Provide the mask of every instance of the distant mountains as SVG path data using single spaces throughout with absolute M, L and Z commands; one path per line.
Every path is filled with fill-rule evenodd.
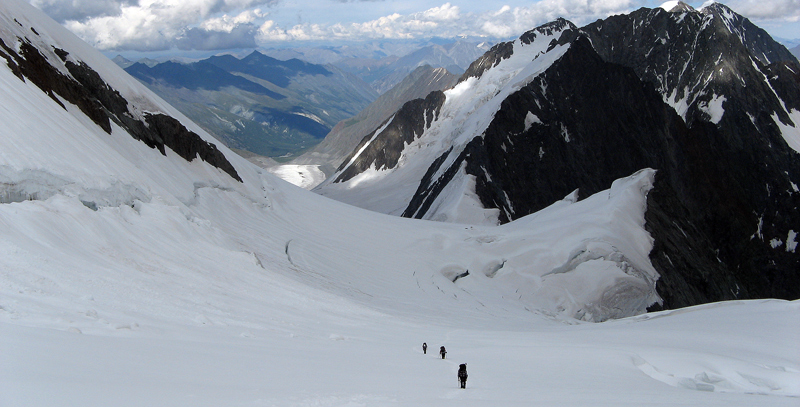
M 364 80 L 379 93 L 383 94 L 396 85 L 418 67 L 428 65 L 435 68 L 444 68 L 456 75 L 461 75 L 472 62 L 489 50 L 491 44 L 483 41 L 462 41 L 440 43 L 433 41 L 420 42 L 416 47 L 411 47 L 407 44 L 396 44 L 380 42 L 338 47 L 278 49 L 267 49 L 264 53 L 280 59 L 297 58 L 310 62 L 331 64 Z
M 145 59 L 134 62 L 118 56 L 112 60 L 231 148 L 262 156 L 286 159 L 297 156 L 321 142 L 334 128 L 352 130 L 346 123 L 364 120 L 353 117 L 377 98 L 399 84 L 417 68 L 424 67 L 443 68 L 457 75 L 462 73 L 470 63 L 488 49 L 488 44 L 476 41 L 439 42 L 433 41 L 418 43 L 384 41 L 353 46 L 258 50 L 241 59 L 231 55 L 221 55 L 190 63 Z M 390 113 L 411 97 L 420 97 L 434 89 L 427 85 L 417 86 L 408 84 L 388 97 L 382 98 L 381 109 Z M 301 161 L 315 165 L 323 165 L 330 170 L 340 163 L 330 164 L 328 160 L 343 158 L 357 141 L 335 147 L 347 152 L 331 155 L 326 151 L 324 161 L 318 162 L 320 150 L 315 150 L 315 155 L 306 155 Z M 399 96 L 413 87 L 413 95 Z M 349 138 L 361 139 L 362 132 Z M 439 71 L 437 80 L 441 80 L 443 71 Z M 341 135 L 334 135 L 335 139 L 341 141 Z M 387 119 L 385 113 L 378 120 Z M 423 77 L 418 73 L 416 79 Z
M 791 48 L 789 48 L 789 50 L 795 57 L 800 58 L 800 45 L 798 45 Z
M 256 52 L 240 59 L 230 55 L 216 56 L 188 64 L 169 61 L 156 64 L 139 62 L 128 65 L 124 70 L 138 79 L 217 138 L 231 147 L 270 157 L 289 156 L 315 145 L 340 121 L 353 116 L 379 96 L 362 80 L 333 66 L 325 67 L 296 60 L 281 61 Z M 117 57 L 114 61 L 123 67 L 127 62 Z
M 286 49 L 268 49 L 260 51 L 277 59 L 288 59 L 295 58 L 318 64 L 330 64 L 360 77 L 372 86 L 379 93 L 384 93 L 400 82 L 416 68 L 427 65 L 436 68 L 444 68 L 456 75 L 462 74 L 470 64 L 488 50 L 492 44 L 480 39 L 466 39 L 457 41 L 429 39 L 409 42 L 377 41 L 333 47 L 301 47 Z

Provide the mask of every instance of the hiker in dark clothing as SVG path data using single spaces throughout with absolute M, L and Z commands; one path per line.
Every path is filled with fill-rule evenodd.
M 443 360 L 444 358 L 445 360 L 446 350 L 444 346 L 441 346 L 439 352 Z
M 422 344 L 422 348 L 425 355 L 427 352 L 427 344 L 425 342 Z
M 466 364 L 460 364 L 459 366 L 458 375 L 458 379 L 460 383 L 462 389 L 466 389 L 466 383 L 468 375 L 467 372 L 466 368 Z

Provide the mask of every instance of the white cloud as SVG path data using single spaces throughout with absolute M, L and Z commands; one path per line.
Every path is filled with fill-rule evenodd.
M 512 30 L 509 26 L 502 24 L 497 24 L 491 21 L 485 21 L 481 27 L 482 31 L 486 33 L 490 36 L 501 38 L 506 38 L 512 36 L 514 32 Z
M 393 14 L 362 23 L 323 25 L 306 23 L 294 25 L 290 28 L 281 28 L 275 21 L 270 21 L 261 27 L 257 41 L 268 42 L 292 40 L 365 39 L 398 39 L 437 36 L 441 37 L 474 36 L 485 36 L 497 38 L 507 38 L 519 35 L 537 26 L 560 17 L 568 18 L 579 25 L 600 18 L 632 9 L 632 0 L 544 0 L 526 7 L 511 7 L 505 4 L 498 9 L 479 13 L 462 13 L 458 7 L 448 3 L 420 12 L 407 15 Z
M 753 20 L 778 20 L 792 22 L 796 22 L 800 21 L 800 0 L 772 0 L 768 1 L 758 0 L 737 0 L 724 3 L 738 13 L 744 15 Z
M 418 14 L 425 20 L 441 21 L 456 20 L 460 18 L 459 7 L 453 6 L 449 3 L 446 3 L 440 7 L 435 7 Z
M 70 1 L 60 0 L 30 0 L 31 4 L 47 13 L 50 17 L 60 22 L 72 20 L 84 19 L 88 17 L 96 17 L 114 15 L 118 15 L 123 6 L 129 6 L 137 4 L 139 0 L 74 0 Z
M 239 43 L 254 45 L 255 27 L 246 27 L 265 15 L 256 7 L 273 5 L 279 0 L 132 0 L 118 1 L 108 0 L 98 3 L 104 5 L 101 11 L 85 14 L 79 19 L 69 9 L 81 6 L 82 2 L 91 3 L 95 0 L 75 0 L 71 2 L 60 0 L 31 0 L 31 3 L 64 19 L 63 24 L 83 39 L 101 50 L 125 49 L 143 51 L 161 50 L 176 47 L 194 49 L 207 49 L 209 44 L 201 42 L 214 37 L 213 43 L 227 45 Z M 227 39 L 223 38 L 226 33 L 235 36 Z M 237 12 L 233 17 L 223 13 Z M 202 41 L 194 45 L 191 40 Z
M 293 20 L 273 15 L 282 5 L 284 0 L 28 0 L 56 18 L 89 43 L 103 50 L 161 50 L 176 47 L 184 49 L 207 49 L 211 47 L 238 44 L 242 47 L 286 41 L 309 41 L 392 39 L 405 39 L 431 37 L 483 36 L 498 39 L 513 38 L 541 24 L 563 17 L 580 26 L 599 18 L 630 11 L 642 5 L 643 0 L 543 0 L 514 7 L 502 3 L 481 12 L 474 6 L 468 12 L 458 5 L 450 2 L 421 11 L 403 14 L 394 12 L 365 21 L 349 22 L 324 22 L 333 4 L 340 12 L 349 8 L 365 8 L 365 1 L 307 0 L 306 13 L 296 15 L 298 23 L 286 23 Z M 729 5 L 736 11 L 753 19 L 781 19 L 785 21 L 800 21 L 800 0 L 737 0 Z M 376 5 L 388 5 L 400 0 L 386 0 L 370 3 Z M 460 4 L 468 0 L 451 0 Z M 263 11 L 270 7 L 270 15 Z
M 289 35 L 283 30 L 276 26 L 275 21 L 269 20 L 262 24 L 259 28 L 257 32 L 257 39 L 263 42 L 268 41 L 287 41 L 291 39 Z
M 493 16 L 499 16 L 511 10 L 511 7 L 507 5 L 504 5 L 501 9 L 494 13 Z
M 220 31 L 214 30 L 208 30 L 198 27 L 185 30 L 181 36 L 176 39 L 174 46 L 179 49 L 186 50 L 216 50 L 240 48 L 256 48 L 255 38 L 256 28 L 249 24 L 244 24 L 231 27 L 230 31 L 224 30 Z
M 235 29 L 243 25 L 254 23 L 256 20 L 267 16 L 267 13 L 262 13 L 260 9 L 255 9 L 242 12 L 237 15 L 232 17 L 226 14 L 219 17 L 206 20 L 200 24 L 200 28 L 211 31 L 226 32 L 230 33 Z

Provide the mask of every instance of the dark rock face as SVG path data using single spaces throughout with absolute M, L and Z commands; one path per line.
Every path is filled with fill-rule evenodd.
M 784 124 L 791 121 L 764 79 L 766 66 L 796 65 L 797 61 L 784 47 L 773 40 L 765 32 L 723 5 L 717 3 L 703 10 L 706 12 L 671 13 L 658 9 L 641 9 L 628 15 L 613 16 L 586 26 L 581 31 L 590 38 L 594 47 L 603 59 L 633 68 L 641 79 L 653 85 L 665 98 L 674 101 L 685 100 L 688 108 L 683 117 L 690 126 L 697 120 L 708 121 L 709 115 L 701 110 L 716 95 L 724 95 L 727 99 L 724 107 L 727 115 L 733 108 L 768 116 L 776 112 Z M 784 88 L 780 96 L 790 109 L 796 107 L 800 91 L 795 80 L 793 85 Z M 787 75 L 773 79 L 768 77 L 770 82 L 791 80 Z M 757 122 L 762 118 L 756 115 Z
M 63 104 L 55 95 L 59 95 L 69 102 L 74 104 L 95 123 L 108 133 L 112 132 L 109 119 L 103 111 L 103 107 L 99 101 L 82 88 L 81 84 L 67 77 L 51 65 L 49 61 L 33 46 L 28 42 L 21 39 L 19 55 L 0 40 L 0 45 L 6 52 L 2 54 L 9 66 L 17 75 L 22 80 L 28 79 L 53 99 L 56 103 L 65 108 Z
M 437 196 L 462 165 L 476 180 L 476 191 L 484 207 L 500 209 L 500 222 L 507 222 L 542 209 L 577 189 L 582 198 L 608 188 L 612 181 L 647 167 L 657 169 L 654 189 L 649 193 L 645 227 L 656 241 L 649 258 L 661 276 L 656 287 L 664 302 L 652 309 L 675 308 L 722 300 L 754 298 L 800 299 L 800 252 L 787 247 L 800 222 L 800 154 L 788 147 L 772 117 L 787 125 L 795 125 L 786 110 L 800 110 L 800 67 L 795 59 L 749 22 L 718 4 L 701 13 L 672 14 L 659 9 L 643 9 L 626 16 L 615 16 L 563 34 L 559 43 L 570 42 L 570 49 L 544 73 L 505 100 L 482 137 L 474 138 L 447 169 L 440 168 L 451 151 L 433 162 L 403 216 L 422 218 Z M 483 72 L 511 52 L 501 44 L 482 60 L 473 72 Z
M 797 153 L 788 147 L 773 119 L 792 125 L 786 110 L 800 109 L 800 84 L 797 60 L 763 31 L 721 4 L 715 4 L 699 12 L 679 14 L 643 9 L 626 16 L 617 16 L 591 24 L 583 29 L 603 59 L 631 67 L 641 79 L 660 91 L 667 101 L 671 97 L 688 101 L 684 117 L 693 134 L 685 151 L 686 165 L 660 173 L 655 187 L 648 199 L 647 228 L 656 240 L 650 259 L 662 276 L 657 289 L 669 308 L 725 299 L 773 297 L 791 299 L 800 297 L 800 256 L 784 246 L 772 247 L 771 242 L 788 242 L 788 232 L 800 222 L 797 210 L 800 199 L 795 189 L 800 173 Z M 714 96 L 723 96 L 724 115 L 714 124 L 706 108 Z
M 741 39 L 741 43 L 748 49 L 753 58 L 757 59 L 762 63 L 766 65 L 773 63 L 789 61 L 797 61 L 790 51 L 772 39 L 767 32 L 753 24 L 749 19 L 737 14 L 732 10 L 723 4 L 719 3 L 712 3 L 701 11 L 707 15 L 715 17 L 714 24 L 718 26 L 715 31 L 727 35 L 721 24 L 725 25 L 733 35 L 735 35 Z
M 476 191 L 485 207 L 500 208 L 500 220 L 504 223 L 537 211 L 578 189 L 582 198 L 608 188 L 613 180 L 627 176 L 643 168 L 675 167 L 677 158 L 652 152 L 674 149 L 676 135 L 686 138 L 687 128 L 671 108 L 663 103 L 659 94 L 641 82 L 632 70 L 604 61 L 594 52 L 586 37 L 579 37 L 561 58 L 544 73 L 505 100 L 482 137 L 471 141 L 445 174 L 450 175 L 465 162 L 467 173 L 476 176 Z M 424 195 L 423 201 L 432 201 L 436 196 L 435 190 L 424 186 L 445 183 L 450 180 L 443 177 L 437 180 L 423 179 L 412 204 Z M 410 206 L 405 216 L 423 217 L 424 211 Z M 660 165 L 649 158 L 656 159 L 666 164 Z M 654 137 L 640 137 L 650 133 Z
M 500 208 L 505 222 L 539 210 L 578 188 L 582 198 L 607 188 L 612 181 L 646 167 L 658 169 L 654 190 L 649 193 L 645 227 L 656 241 L 650 259 L 661 276 L 657 288 L 666 309 L 728 299 L 773 297 L 797 299 L 800 282 L 798 255 L 784 250 L 774 250 L 768 243 L 773 238 L 786 239 L 787 231 L 800 220 L 796 211 L 800 198 L 792 192 L 792 178 L 785 171 L 798 175 L 798 155 L 788 148 L 772 148 L 769 140 L 730 140 L 730 135 L 704 120 L 689 128 L 652 87 L 640 81 L 631 69 L 602 61 L 582 38 L 549 70 L 507 100 L 488 129 L 481 149 L 473 153 L 467 171 L 478 179 L 476 189 L 485 206 Z M 761 218 L 771 217 L 768 213 L 780 213 L 781 221 L 770 222 L 773 233 L 764 239 L 752 239 Z M 540 119 L 524 132 L 525 109 Z M 542 83 L 546 83 L 547 95 L 541 93 Z M 763 188 L 772 189 L 772 197 Z
M 678 157 L 659 153 L 675 149 L 678 140 L 685 138 L 688 131 L 679 116 L 662 101 L 659 94 L 641 82 L 632 70 L 604 61 L 594 52 L 586 37 L 580 37 L 561 58 L 544 73 L 505 100 L 486 132 L 482 143 L 476 144 L 466 171 L 477 177 L 476 191 L 484 202 L 493 202 L 501 211 L 501 222 L 506 222 L 542 209 L 579 188 L 580 199 L 609 188 L 613 180 L 627 176 L 643 168 L 677 167 Z
M 165 153 L 164 146 L 168 147 L 187 161 L 191 161 L 197 157 L 229 174 L 238 181 L 242 182 L 235 169 L 222 153 L 218 150 L 216 146 L 203 140 L 196 134 L 190 131 L 178 121 L 171 117 L 163 114 L 147 114 L 145 116 L 149 131 L 144 133 L 161 152 Z
M 437 118 L 441 107 L 445 101 L 445 97 L 442 91 L 431 92 L 425 99 L 417 99 L 407 102 L 395 115 L 387 126 L 378 134 L 373 133 L 365 137 L 350 156 L 346 158 L 338 170 L 342 171 L 334 182 L 345 181 L 369 168 L 374 164 L 376 169 L 395 168 L 406 143 L 409 144 L 413 141 Z M 347 167 L 352 159 L 362 148 L 363 150 L 356 161 Z M 362 147 L 369 142 L 366 148 Z
M 20 51 L 19 55 L 0 40 L 0 56 L 4 58 L 11 69 L 22 80 L 29 80 L 52 98 L 59 105 L 66 109 L 56 95 L 75 105 L 105 132 L 111 134 L 111 121 L 126 129 L 135 138 L 165 154 L 165 145 L 190 162 L 197 157 L 222 170 L 238 181 L 242 181 L 233 166 L 214 145 L 205 141 L 198 135 L 190 131 L 174 118 L 161 114 L 149 114 L 145 116 L 146 123 L 136 119 L 128 109 L 128 102 L 115 90 L 105 83 L 99 75 L 82 61 L 77 63 L 67 60 L 69 52 L 59 49 L 53 49 L 72 77 L 68 77 L 55 68 L 39 50 L 24 39 L 20 39 Z
M 417 190 L 401 216 L 411 218 L 416 218 L 421 219 L 430 208 L 434 201 L 456 174 L 467 155 L 462 152 L 456 160 L 456 165 L 452 165 L 439 177 L 435 179 L 433 177 L 440 169 L 442 165 L 453 150 L 451 146 L 451 148 L 435 160 L 428 169 L 423 177 Z M 470 143 L 481 142 L 477 139 Z M 472 150 L 468 147 L 465 151 Z

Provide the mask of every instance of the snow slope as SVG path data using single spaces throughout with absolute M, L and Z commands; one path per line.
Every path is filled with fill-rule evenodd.
M 140 318 L 137 330 L 115 329 L 102 321 L 109 316 L 99 311 L 99 319 L 74 315 L 107 330 L 104 334 L 84 334 L 1 323 L 0 348 L 15 350 L 4 354 L 0 382 L 4 406 L 142 406 L 486 406 L 618 406 L 622 405 L 663 406 L 796 406 L 799 391 L 796 349 L 798 304 L 777 301 L 725 303 L 603 324 L 561 325 L 540 321 L 511 330 L 475 328 L 458 321 L 448 324 L 375 315 L 345 315 L 334 310 L 318 317 L 300 313 L 282 325 L 278 320 L 261 328 L 203 324 L 175 326 L 165 333 Z M 466 390 L 457 389 L 456 372 L 458 363 L 467 363 L 469 375 Z M 434 351 L 442 344 L 448 348 L 447 360 L 440 360 Z M 422 355 L 421 342 L 427 340 L 429 353 Z
M 581 201 L 566 199 L 540 212 L 500 227 L 468 226 L 404 219 L 357 209 L 294 187 L 219 146 L 242 178 L 242 182 L 200 160 L 186 161 L 167 148 L 165 156 L 133 138 L 114 123 L 109 135 L 68 102 L 63 108 L 28 80 L 23 81 L 0 62 L 0 271 L 0 406 L 177 406 L 530 405 L 532 401 L 544 405 L 795 405 L 800 393 L 798 302 L 764 301 L 725 303 L 663 313 L 640 315 L 656 298 L 653 289 L 657 276 L 646 258 L 652 243 L 642 226 L 645 195 L 652 185 L 653 170 L 644 170 L 616 182 L 611 189 Z M 211 138 L 88 46 L 20 0 L 0 3 L 0 38 L 10 47 L 28 40 L 54 61 L 53 44 L 92 67 L 139 112 L 168 112 L 209 142 Z M 456 389 L 455 368 L 465 361 L 469 366 L 468 390 Z M 422 343 L 448 347 L 448 360 L 421 354 Z M 600 324 L 584 323 L 626 317 Z

